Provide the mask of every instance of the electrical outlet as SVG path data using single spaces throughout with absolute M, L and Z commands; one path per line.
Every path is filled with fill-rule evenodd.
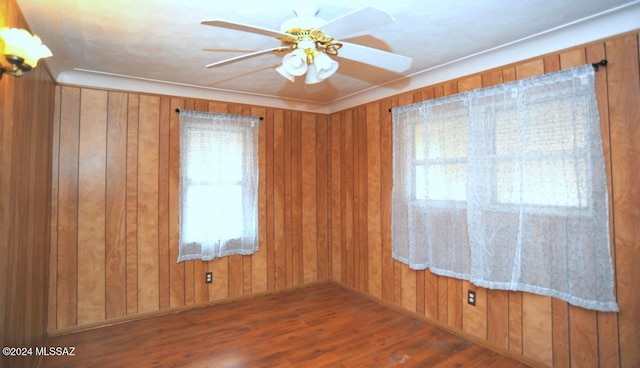
M 209 284 L 213 282 L 212 281 L 213 277 L 212 272 L 206 272 L 205 277 L 205 283 Z
M 474 306 L 476 305 L 476 292 L 473 290 L 468 290 L 468 304 Z

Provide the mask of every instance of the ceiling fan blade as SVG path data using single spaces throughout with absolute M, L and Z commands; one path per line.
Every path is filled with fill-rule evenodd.
M 286 37 L 289 35 L 282 32 L 260 27 L 238 23 L 221 20 L 211 20 L 207 21 L 202 21 L 201 24 L 206 25 L 224 28 L 241 31 L 259 34 L 267 36 L 279 38 L 280 37 Z
M 412 63 L 412 58 L 361 45 L 341 41 L 342 45 L 338 52 L 339 57 L 348 59 L 368 64 L 395 72 L 400 73 L 408 70 Z
M 320 28 L 325 34 L 334 37 L 334 39 L 339 39 L 358 34 L 368 32 L 370 29 L 388 24 L 393 23 L 395 19 L 387 12 L 370 6 L 356 10 L 334 19 Z
M 285 51 L 291 48 L 284 46 L 277 47 L 263 50 L 246 54 L 212 63 L 206 65 L 206 68 L 208 68 L 220 66 L 235 62 L 241 60 L 257 56 L 271 52 Z

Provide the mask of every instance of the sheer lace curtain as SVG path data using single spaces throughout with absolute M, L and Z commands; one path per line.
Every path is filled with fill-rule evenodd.
M 181 110 L 180 115 L 180 247 L 178 261 L 197 259 L 208 261 L 220 257 L 236 254 L 251 254 L 258 250 L 258 142 L 259 118 L 218 114 Z
M 618 311 L 614 290 L 613 270 L 610 252 L 608 195 L 599 118 L 595 96 L 593 67 L 587 66 L 577 68 L 394 109 L 394 177 L 392 216 L 393 257 L 417 269 L 431 268 L 434 273 L 471 280 L 476 285 L 489 288 L 526 291 L 555 297 L 581 307 L 604 311 Z
M 432 272 L 446 276 L 468 279 L 470 270 L 470 251 L 467 233 L 466 187 L 467 178 L 468 114 L 467 104 L 460 94 L 451 97 L 434 100 L 393 110 L 393 189 L 392 194 L 393 254 L 395 258 L 415 269 L 430 268 Z

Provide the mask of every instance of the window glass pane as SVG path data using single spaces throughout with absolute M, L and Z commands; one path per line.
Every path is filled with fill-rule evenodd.
M 520 142 L 520 130 L 518 122 L 518 117 L 517 113 L 513 111 L 509 112 L 499 111 L 495 113 L 495 153 L 499 155 L 512 154 L 519 152 Z
M 186 167 L 182 168 L 184 174 L 189 180 L 197 182 L 238 182 L 242 180 L 243 138 L 242 134 L 238 133 L 210 130 L 188 130 L 188 143 L 192 149 Z M 224 172 L 224 176 L 219 174 Z
M 431 165 L 430 164 L 427 177 L 428 199 L 435 200 L 464 201 L 466 200 L 467 167 L 465 163 L 453 164 Z
M 519 152 L 521 145 L 524 152 L 544 152 L 586 147 L 585 114 L 585 108 L 583 103 L 572 100 L 561 100 L 557 101 L 548 101 L 530 106 L 522 116 L 523 121 L 519 121 L 520 117 L 516 112 L 509 113 L 504 111 L 496 113 L 495 136 L 495 148 L 496 154 L 509 154 Z
M 587 156 L 586 151 L 585 108 L 584 103 L 575 100 L 561 99 L 539 101 L 518 114 L 517 111 L 509 113 L 502 111 L 496 114 L 495 127 L 495 153 L 503 157 L 503 161 L 495 166 L 496 176 L 495 196 L 497 202 L 506 204 L 519 203 L 534 205 L 573 207 L 586 207 L 586 165 Z M 573 161 L 577 155 L 579 161 Z
M 414 155 L 415 159 L 419 160 L 423 160 L 425 157 L 425 147 L 424 124 L 415 124 L 414 127 L 414 142 L 415 151 Z
M 545 158 L 524 163 L 524 168 L 517 161 L 501 162 L 496 165 L 496 199 L 498 203 L 511 204 L 521 203 L 525 204 L 570 207 L 587 207 L 587 168 L 585 159 L 579 159 L 577 164 L 558 158 Z
M 423 200 L 427 198 L 426 193 L 426 170 L 424 165 L 417 165 L 415 168 L 415 198 L 419 200 Z
M 544 104 L 535 105 L 535 108 L 529 110 L 530 114 L 525 121 L 527 121 L 525 135 L 526 139 L 524 148 L 525 152 L 548 151 L 566 150 L 576 148 L 584 148 L 586 139 L 584 128 L 584 108 L 580 106 L 576 105 L 576 101 L 568 100 L 561 100 L 557 101 L 548 101 Z
M 469 139 L 468 134 L 468 120 L 461 117 L 456 117 L 452 118 L 445 118 L 434 121 L 428 123 L 428 151 L 429 159 L 454 158 L 466 157 Z
M 183 225 L 184 237 L 186 241 L 202 241 L 202 239 L 211 239 L 212 234 L 224 240 L 241 237 L 242 231 L 242 185 L 189 185 L 185 192 L 185 199 L 183 203 L 185 216 Z

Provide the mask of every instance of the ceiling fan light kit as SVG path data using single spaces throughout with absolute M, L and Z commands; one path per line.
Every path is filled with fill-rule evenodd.
M 271 36 L 281 41 L 281 46 L 267 49 L 208 64 L 208 68 L 215 67 L 272 52 L 289 52 L 282 58 L 282 64 L 275 68 L 278 73 L 290 81 L 295 82 L 297 77 L 305 76 L 305 84 L 319 83 L 333 75 L 338 69 L 339 63 L 330 56 L 339 57 L 369 64 L 399 73 L 406 71 L 412 63 L 412 58 L 361 45 L 335 41 L 333 37 L 345 37 L 363 32 L 369 28 L 394 22 L 393 17 L 387 12 L 371 7 L 365 7 L 329 21 L 316 17 L 320 9 L 314 2 L 299 2 L 294 9 L 295 17 L 285 21 L 278 31 L 221 20 L 203 21 L 202 24 Z
M 283 44 L 287 45 L 292 51 L 284 56 L 281 68 L 278 72 L 294 83 L 295 79 L 290 77 L 302 76 L 306 73 L 305 84 L 313 84 L 318 83 L 331 76 L 337 71 L 339 64 L 328 56 L 327 53 L 336 52 L 340 45 L 317 30 L 305 30 L 295 29 L 285 32 L 291 36 L 282 39 Z M 336 51 L 327 51 L 327 45 L 331 45 L 328 49 Z M 287 74 L 282 74 L 283 70 Z

